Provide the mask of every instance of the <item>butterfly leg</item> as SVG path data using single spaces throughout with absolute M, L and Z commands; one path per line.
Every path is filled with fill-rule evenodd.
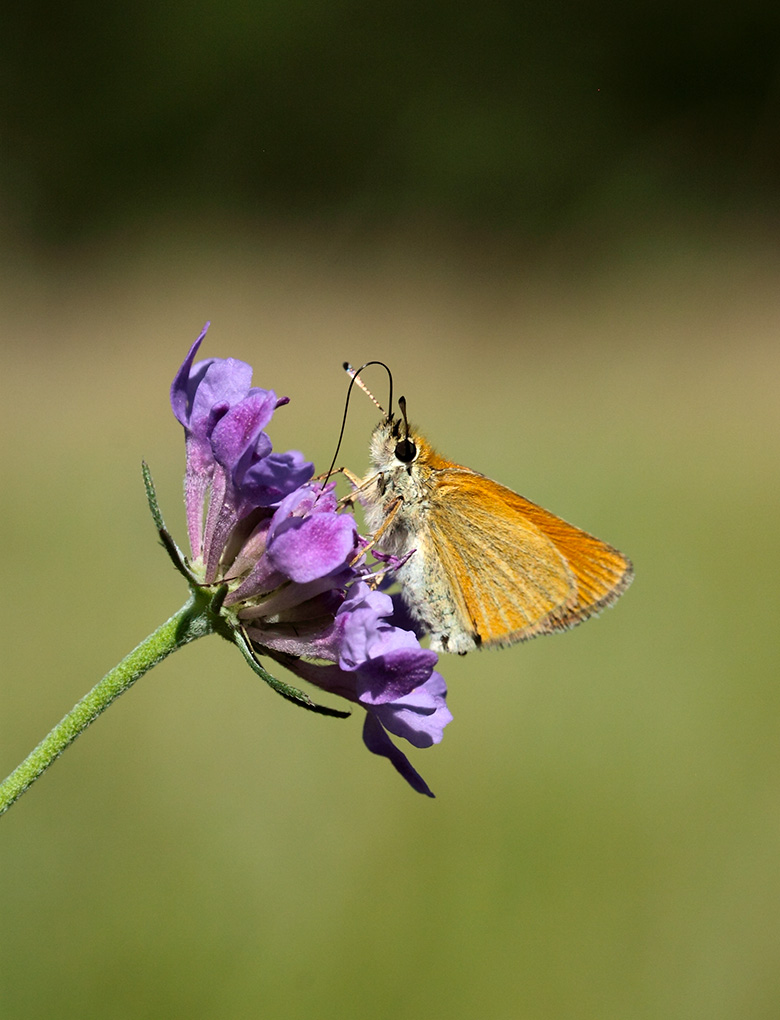
M 353 491 L 340 500 L 340 504 L 346 506 L 353 506 L 358 499 L 361 490 L 362 480 L 348 469 L 343 467 L 337 470 L 345 476 L 352 486 Z
M 372 537 L 368 544 L 362 548 L 350 565 L 352 565 L 364 555 L 376 547 L 381 537 L 393 521 L 404 501 L 399 497 L 389 504 L 387 513 L 381 526 Z
M 329 477 L 335 474 L 341 474 L 345 476 L 355 489 L 361 485 L 362 480 L 348 469 L 342 466 L 331 470 L 328 475 L 322 474 L 314 477 L 313 481 L 327 481 Z
M 349 482 L 353 486 L 353 491 L 345 496 L 340 498 L 339 503 L 339 507 L 354 505 L 359 498 L 361 492 L 376 479 L 376 475 L 366 479 L 362 479 L 345 467 L 338 467 L 330 471 L 328 475 L 323 474 L 315 477 L 314 481 L 326 482 L 333 474 L 342 474 Z

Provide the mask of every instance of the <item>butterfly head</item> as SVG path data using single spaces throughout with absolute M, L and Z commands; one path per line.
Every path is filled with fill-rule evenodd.
M 371 458 L 375 468 L 379 470 L 404 470 L 411 471 L 413 465 L 426 456 L 427 442 L 409 426 L 406 411 L 406 402 L 404 397 L 400 397 L 398 402 L 401 413 L 400 418 L 391 412 L 375 427 L 371 441 Z

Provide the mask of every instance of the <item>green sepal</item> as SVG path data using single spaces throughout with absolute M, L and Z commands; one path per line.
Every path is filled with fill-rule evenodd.
M 186 558 L 167 529 L 160 510 L 152 477 L 148 465 L 142 460 L 142 471 L 149 508 L 162 545 L 166 550 L 175 567 L 187 580 L 192 585 L 197 586 L 197 581 L 188 568 Z
M 237 646 L 252 669 L 259 676 L 274 690 L 289 701 L 315 713 L 338 718 L 348 718 L 351 712 L 338 710 L 316 704 L 302 691 L 275 678 L 260 663 L 244 633 L 239 627 L 232 631 L 231 639 Z
M 214 593 L 209 605 L 209 611 L 215 618 L 222 619 L 221 612 L 224 601 L 229 589 L 227 584 L 221 584 Z

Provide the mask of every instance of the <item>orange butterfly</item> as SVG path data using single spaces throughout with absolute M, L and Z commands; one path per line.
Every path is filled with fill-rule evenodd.
M 371 441 L 371 471 L 356 487 L 378 550 L 406 559 L 396 574 L 409 609 L 430 634 L 432 650 L 465 653 L 478 647 L 501 646 L 573 626 L 611 604 L 628 588 L 634 576 L 631 561 L 616 549 L 473 470 L 443 459 L 407 422 L 405 400 L 400 397 L 401 419 L 388 414 L 374 430 Z

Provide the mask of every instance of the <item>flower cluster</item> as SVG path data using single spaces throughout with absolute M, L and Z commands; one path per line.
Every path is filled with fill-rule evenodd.
M 171 407 L 186 433 L 185 505 L 192 556 L 188 564 L 190 575 L 202 586 L 225 586 L 221 612 L 237 643 L 249 646 L 254 656 L 270 657 L 306 682 L 361 706 L 366 713 L 362 736 L 369 751 L 387 757 L 415 790 L 432 797 L 429 787 L 390 738 L 389 732 L 420 748 L 439 742 L 451 715 L 446 706 L 446 685 L 435 669 L 437 654 L 420 646 L 415 634 L 394 622 L 393 600 L 380 590 L 362 552 L 368 542 L 359 536 L 354 518 L 340 509 L 332 488 L 313 481 L 313 466 L 298 451 L 276 454 L 265 431 L 275 410 L 289 401 L 270 391 L 251 386 L 252 368 L 242 361 L 215 358 L 194 362 L 208 325 L 192 346 L 171 387 Z

